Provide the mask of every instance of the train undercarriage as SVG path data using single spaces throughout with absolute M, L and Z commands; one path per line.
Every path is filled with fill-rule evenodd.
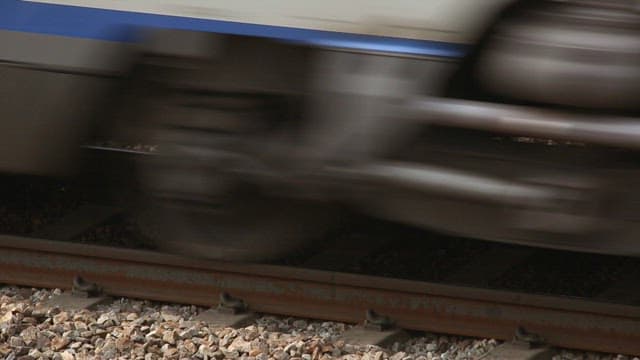
M 165 30 L 151 32 L 125 77 L 54 73 L 7 64 L 1 71 L 21 85 L 26 73 L 53 87 L 41 90 L 50 93 L 64 82 L 67 104 L 52 96 L 51 104 L 35 109 L 30 101 L 5 105 L 4 111 L 37 117 L 43 111 L 50 111 L 59 122 L 45 125 L 36 121 L 29 133 L 48 133 L 49 128 L 66 130 L 39 137 L 52 144 L 15 143 L 24 159 L 0 163 L 11 172 L 56 173 L 90 132 L 68 121 L 90 115 L 100 136 L 125 142 L 152 144 L 156 150 L 141 158 L 136 174 L 146 193 L 136 206 L 140 225 L 164 249 L 218 259 L 259 261 L 278 258 L 304 247 L 336 223 L 345 207 L 387 219 L 454 234 L 489 240 L 591 252 L 640 256 L 640 193 L 634 189 L 640 178 L 638 151 L 640 144 L 640 15 L 630 1 L 522 2 L 504 12 L 465 60 L 459 61 L 444 58 L 405 56 L 321 48 L 254 38 Z M 75 98 L 68 95 L 84 87 L 98 93 L 78 92 Z M 8 131 L 28 132 L 8 123 Z M 62 148 L 54 154 L 41 149 Z

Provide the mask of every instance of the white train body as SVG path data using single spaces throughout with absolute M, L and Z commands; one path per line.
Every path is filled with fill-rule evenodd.
M 42 3 L 83 7 L 201 19 L 216 20 L 253 24 L 383 36 L 458 43 L 468 43 L 474 41 L 479 31 L 500 7 L 510 0 L 399 0 L 395 1 L 383 0 L 354 0 L 350 1 L 330 0 L 322 1 L 306 0 L 302 1 L 280 0 L 251 1 L 207 0 L 163 1 L 159 0 L 27 0 Z

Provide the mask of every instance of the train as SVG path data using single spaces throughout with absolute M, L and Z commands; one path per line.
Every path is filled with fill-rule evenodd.
M 254 261 L 277 259 L 310 245 L 348 210 L 444 233 L 493 241 L 578 251 L 640 256 L 640 193 L 635 187 L 639 178 L 640 118 L 640 0 L 354 0 L 350 1 L 108 0 L 3 0 L 0 6 L 0 172 L 64 177 L 73 172 L 82 147 L 97 138 L 148 145 L 152 150 L 139 157 L 135 173 L 145 192 L 136 215 L 141 227 L 162 249 L 216 259 Z

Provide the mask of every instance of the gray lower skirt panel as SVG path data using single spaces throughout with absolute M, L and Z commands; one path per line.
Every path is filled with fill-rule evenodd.
M 45 68 L 58 69 L 72 69 L 86 72 L 105 73 L 116 73 L 121 71 L 126 65 L 134 49 L 133 45 L 123 43 L 38 34 L 2 30 L 0 34 L 0 62 L 30 64 Z
M 73 168 L 80 144 L 89 129 L 92 117 L 95 113 L 95 106 L 105 95 L 113 80 L 108 78 L 56 72 L 41 71 L 11 66 L 0 66 L 0 172 L 39 174 L 46 175 L 60 175 L 68 173 Z

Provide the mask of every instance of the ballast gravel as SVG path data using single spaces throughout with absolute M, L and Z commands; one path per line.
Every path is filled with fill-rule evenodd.
M 340 335 L 352 325 L 295 318 L 263 316 L 250 325 L 239 329 L 210 327 L 205 323 L 193 319 L 203 309 L 192 306 L 157 304 L 146 301 L 121 299 L 93 310 L 64 311 L 60 309 L 43 307 L 43 302 L 62 291 L 22 288 L 6 286 L 0 289 L 0 359 L 49 359 L 62 360 L 87 359 L 225 359 L 270 360 L 364 359 L 377 360 L 475 359 L 499 345 L 498 341 L 487 339 L 476 339 L 430 334 L 424 334 L 401 343 L 394 343 L 387 349 L 371 345 L 359 346 L 343 342 Z M 631 359 L 621 356 L 561 352 L 555 359 Z

